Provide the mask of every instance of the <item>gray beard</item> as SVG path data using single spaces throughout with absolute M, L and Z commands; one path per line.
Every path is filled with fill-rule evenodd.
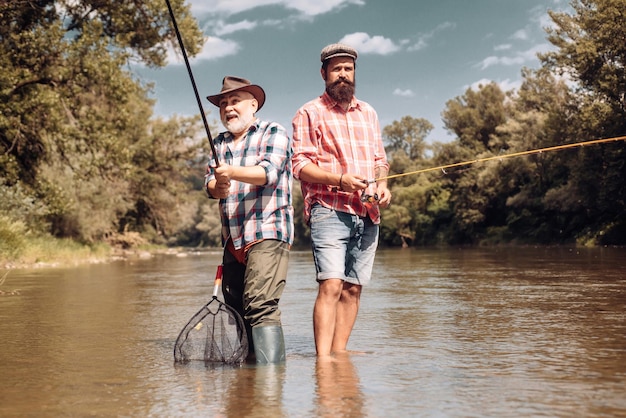
M 254 120 L 254 116 L 253 115 L 248 118 L 240 116 L 237 119 L 230 121 L 224 125 L 226 129 L 233 134 L 239 134 L 243 132 L 247 128 L 251 125 Z

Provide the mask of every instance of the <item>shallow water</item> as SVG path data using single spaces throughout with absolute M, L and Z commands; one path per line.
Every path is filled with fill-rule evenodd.
M 354 352 L 328 363 L 316 362 L 310 318 L 317 287 L 313 277 L 313 265 L 309 252 L 293 252 L 282 306 L 287 358 L 285 366 L 206 367 L 202 364 L 174 365 L 173 341 L 191 316 L 210 299 L 219 252 L 153 258 L 68 269 L 11 270 L 2 287 L 3 291 L 19 290 L 18 295 L 0 297 L 0 416 L 60 416 L 361 417 L 448 416 L 474 417 L 569 416 L 603 417 L 626 416 L 626 249 L 517 248 L 513 249 L 433 249 L 379 250 L 373 282 L 363 293 L 361 309 L 349 346 Z

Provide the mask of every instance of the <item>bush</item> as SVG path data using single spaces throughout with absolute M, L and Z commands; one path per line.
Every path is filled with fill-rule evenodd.
M 0 215 L 0 259 L 1 261 L 16 259 L 26 247 L 28 230 L 23 222 L 19 221 L 14 221 L 5 215 Z
M 19 225 L 26 230 L 25 225 L 28 225 L 28 229 L 32 231 L 44 232 L 48 231 L 49 226 L 45 219 L 49 212 L 45 204 L 30 193 L 19 182 L 11 186 L 5 184 L 0 179 L 0 195 L 4 197 L 0 201 L 0 216 L 6 217 L 5 222 L 14 223 L 16 228 Z

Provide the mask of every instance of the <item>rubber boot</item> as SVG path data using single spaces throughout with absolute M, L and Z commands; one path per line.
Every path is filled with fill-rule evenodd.
M 254 351 L 257 364 L 268 364 L 283 363 L 285 360 L 285 351 L 283 331 L 281 325 L 267 325 L 265 326 L 257 326 L 252 328 L 252 332 L 254 347 Z

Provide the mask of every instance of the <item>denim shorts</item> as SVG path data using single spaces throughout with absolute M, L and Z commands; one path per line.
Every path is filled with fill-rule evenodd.
M 340 279 L 353 284 L 362 285 L 368 284 L 370 280 L 376 251 L 378 243 L 379 226 L 373 223 L 370 218 L 357 216 L 327 208 L 315 203 L 311 209 L 310 225 L 313 256 L 317 274 L 316 279 L 320 281 L 333 278 Z

